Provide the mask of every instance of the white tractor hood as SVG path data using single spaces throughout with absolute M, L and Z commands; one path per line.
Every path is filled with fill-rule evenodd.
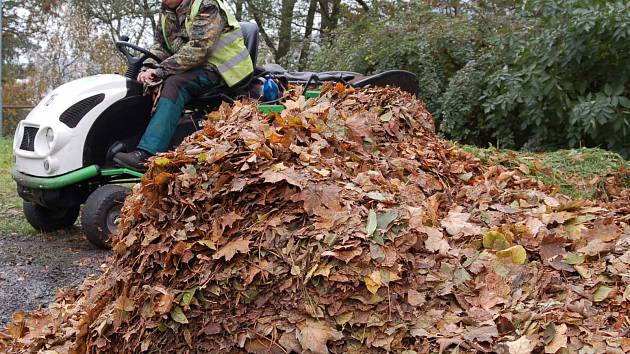
M 119 75 L 96 75 L 69 82 L 57 88 L 44 97 L 41 101 L 18 126 L 15 133 L 13 149 L 16 169 L 20 172 L 33 176 L 48 177 L 59 176 L 83 167 L 83 155 L 85 139 L 92 125 L 102 112 L 115 102 L 127 96 L 127 79 Z

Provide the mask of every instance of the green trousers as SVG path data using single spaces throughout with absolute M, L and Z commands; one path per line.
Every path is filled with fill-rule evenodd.
M 191 70 L 181 74 L 170 76 L 165 80 L 162 89 L 156 108 L 155 112 L 138 145 L 137 148 L 152 154 L 168 150 L 172 138 L 175 133 L 178 123 L 182 115 L 185 105 L 194 97 L 219 84 L 220 80 L 217 74 L 211 71 L 199 68 Z

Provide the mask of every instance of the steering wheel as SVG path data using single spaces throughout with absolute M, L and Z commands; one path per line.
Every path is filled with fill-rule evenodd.
M 126 72 L 125 76 L 131 79 L 136 79 L 137 75 L 139 72 L 144 62 L 148 59 L 152 59 L 159 63 L 161 59 L 146 49 L 133 44 L 126 41 L 116 41 L 115 44 L 116 48 L 124 55 L 128 65 L 127 74 Z M 132 49 L 142 54 L 140 57 L 134 56 L 130 53 L 129 49 Z

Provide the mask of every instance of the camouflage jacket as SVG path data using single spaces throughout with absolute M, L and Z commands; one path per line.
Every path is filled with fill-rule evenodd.
M 193 21 L 190 38 L 185 27 L 186 19 L 189 15 L 193 0 L 185 0 L 174 10 L 163 7 L 160 16 L 165 16 L 166 20 L 165 24 L 166 34 L 169 40 L 168 45 L 164 38 L 161 19 L 154 33 L 154 44 L 150 51 L 163 60 L 160 64 L 162 68 L 157 70 L 157 77 L 164 78 L 169 75 L 179 74 L 197 67 L 204 67 L 209 70 L 214 70 L 207 60 L 215 43 L 227 28 L 227 19 L 214 0 L 203 0 L 198 14 Z

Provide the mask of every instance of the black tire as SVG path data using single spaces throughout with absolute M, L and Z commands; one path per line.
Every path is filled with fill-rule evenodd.
M 80 206 L 71 207 L 69 208 L 60 208 L 50 209 L 24 200 L 23 205 L 23 211 L 27 220 L 32 227 L 41 232 L 51 232 L 71 227 L 75 222 L 79 214 Z
M 116 230 L 116 226 L 115 222 L 119 215 L 125 199 L 130 192 L 130 189 L 117 185 L 104 185 L 93 192 L 88 198 L 84 206 L 81 218 L 82 228 L 85 235 L 90 242 L 96 246 L 103 249 L 111 249 L 111 236 Z

